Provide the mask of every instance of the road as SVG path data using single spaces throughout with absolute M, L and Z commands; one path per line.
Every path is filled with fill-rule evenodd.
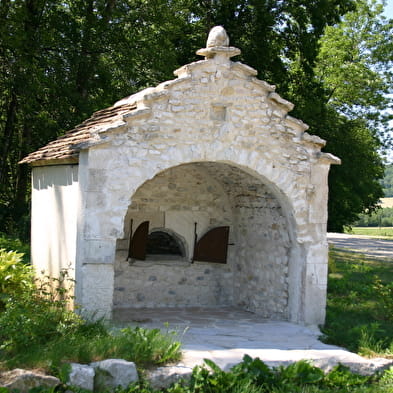
M 352 235 L 337 233 L 328 233 L 328 242 L 338 248 L 350 251 L 354 251 L 362 253 L 366 256 L 387 259 L 393 261 L 393 240 L 385 240 L 373 238 L 365 236 L 357 235 Z

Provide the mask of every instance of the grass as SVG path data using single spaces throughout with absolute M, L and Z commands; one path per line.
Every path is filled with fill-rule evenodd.
M 393 263 L 369 258 L 357 253 L 348 252 L 332 249 L 330 253 L 328 287 L 327 312 L 325 326 L 321 329 L 325 335 L 324 342 L 339 345 L 366 356 L 376 356 L 393 357 Z
M 120 358 L 134 362 L 140 367 L 159 365 L 181 359 L 180 343 L 175 341 L 173 334 L 163 333 L 158 329 L 130 328 L 112 330 L 102 320 L 92 320 L 83 318 L 69 309 L 73 298 L 67 288 L 72 288 L 73 283 L 66 270 L 57 278 L 46 276 L 32 280 L 32 269 L 30 265 L 24 265 L 21 259 L 22 254 L 0 250 L 0 369 L 25 368 L 40 368 L 53 373 L 60 371 L 64 362 L 88 363 L 109 358 Z
M 349 234 L 360 235 L 362 235 L 371 236 L 381 238 L 393 239 L 393 227 L 353 227 L 345 232 Z
M 180 359 L 180 343 L 175 341 L 173 335 L 162 333 L 159 329 L 127 328 L 114 332 L 102 327 L 99 321 L 95 327 L 93 321 L 89 327 L 96 332 L 77 331 L 58 337 L 45 343 L 33 344 L 29 346 L 28 350 L 0 351 L 0 363 L 4 369 L 21 368 L 38 368 L 57 373 L 64 363 L 73 362 L 87 364 L 96 361 L 112 358 L 118 358 L 135 362 L 140 368 L 149 367 L 175 361 Z

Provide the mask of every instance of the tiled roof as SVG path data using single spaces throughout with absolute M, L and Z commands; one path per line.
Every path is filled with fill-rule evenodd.
M 109 128 L 123 120 L 123 115 L 137 108 L 135 103 L 125 103 L 121 105 L 117 105 L 95 112 L 90 118 L 66 133 L 55 140 L 50 142 L 45 146 L 36 151 L 31 153 L 20 161 L 20 163 L 37 163 L 42 160 L 44 164 L 54 161 L 77 162 L 79 153 L 81 149 L 81 144 L 93 140 L 93 133 Z

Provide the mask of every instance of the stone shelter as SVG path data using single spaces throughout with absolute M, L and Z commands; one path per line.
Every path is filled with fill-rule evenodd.
M 58 275 L 61 269 L 69 268 L 74 272 L 76 301 L 84 310 L 110 316 L 114 309 L 133 307 L 212 307 L 235 306 L 269 318 L 314 325 L 324 322 L 326 295 L 328 247 L 326 236 L 328 181 L 329 165 L 340 163 L 339 159 L 321 150 L 326 141 L 306 132 L 307 125 L 287 114 L 294 106 L 275 92 L 275 87 L 257 78 L 257 70 L 230 59 L 241 51 L 230 46 L 226 31 L 218 25 L 210 32 L 206 47 L 197 51 L 204 59 L 186 65 L 174 71 L 176 78 L 118 101 L 111 107 L 98 111 L 81 124 L 22 160 L 32 165 L 32 260 L 38 271 L 43 270 L 52 275 Z

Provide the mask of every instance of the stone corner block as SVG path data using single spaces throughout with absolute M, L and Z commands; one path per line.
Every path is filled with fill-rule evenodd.
M 130 384 L 137 381 L 139 379 L 135 363 L 120 359 L 107 359 L 102 361 L 91 363 L 90 366 L 94 368 L 95 372 L 94 383 L 94 390 L 99 392 L 118 387 L 119 386 L 125 388 Z
M 187 367 L 183 366 L 165 366 L 152 370 L 148 371 L 146 377 L 149 382 L 150 386 L 154 389 L 165 389 L 180 379 L 189 380 L 191 377 L 192 372 L 192 368 Z
M 76 363 L 70 363 L 71 369 L 69 374 L 68 383 L 69 385 L 92 391 L 93 391 L 94 387 L 94 383 L 95 371 L 93 367 Z

